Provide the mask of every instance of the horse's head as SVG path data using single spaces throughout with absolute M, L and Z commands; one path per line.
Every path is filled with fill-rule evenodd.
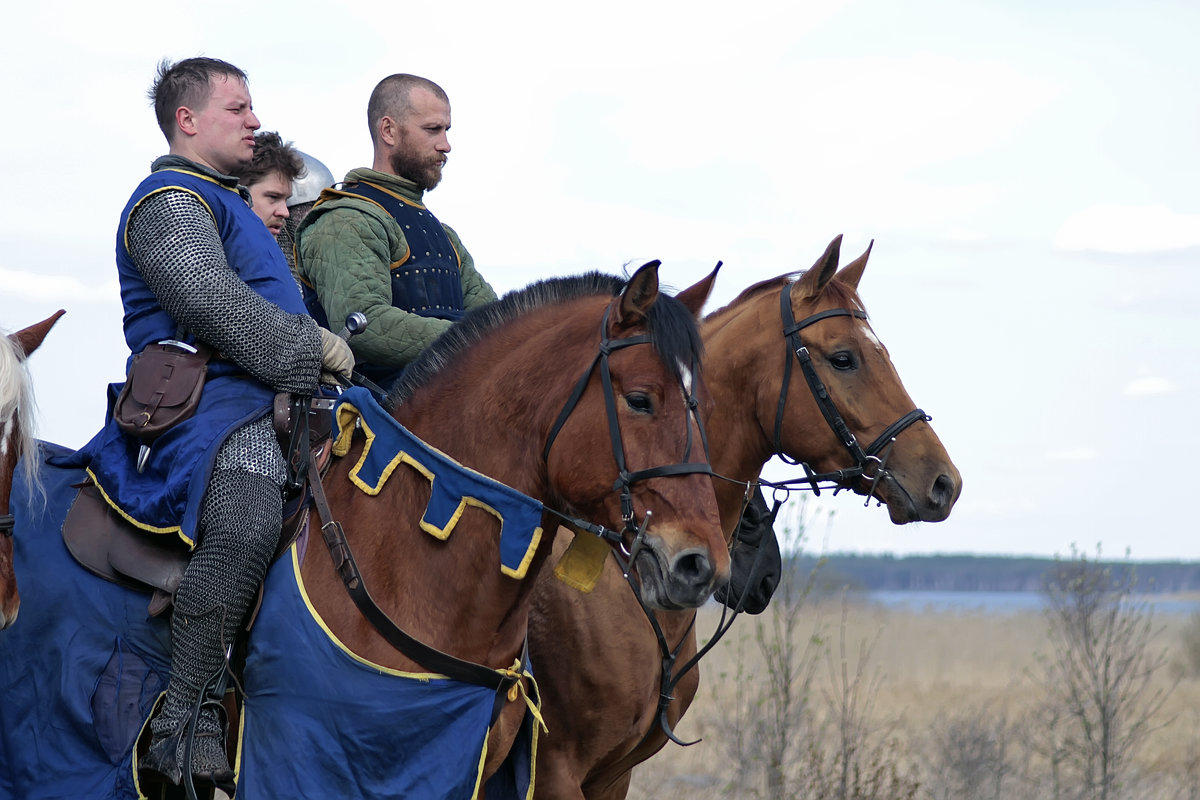
M 13 566 L 13 520 L 10 507 L 10 495 L 14 473 L 22 454 L 32 447 L 32 404 L 29 378 L 21 362 L 40 345 L 49 330 L 64 312 L 60 310 L 48 319 L 6 337 L 0 337 L 0 630 L 15 622 L 19 607 L 19 598 Z M 26 458 L 23 463 L 30 484 L 36 484 L 36 458 Z
M 599 352 L 576 385 L 584 390 L 573 410 L 569 406 L 560 413 L 561 431 L 552 433 L 545 449 L 551 490 L 585 519 L 598 520 L 623 533 L 622 548 L 639 580 L 642 599 L 648 607 L 667 609 L 699 606 L 727 578 L 728 560 L 711 485 L 705 441 L 698 414 L 712 404 L 701 380 L 701 342 L 695 320 L 711 289 L 716 272 L 673 298 L 659 291 L 656 261 L 640 268 L 617 295 L 603 307 Z
M 755 429 L 764 456 L 780 452 L 862 495 L 871 494 L 886 504 L 894 524 L 946 519 L 961 491 L 961 476 L 923 413 L 908 396 L 884 346 L 871 327 L 857 289 L 871 250 L 838 271 L 840 235 L 829 246 L 813 267 L 793 282 L 786 275 L 748 288 L 734 303 L 710 316 L 713 332 L 705 334 L 711 368 L 738 374 L 742 383 L 725 378 L 720 386 L 754 386 L 754 400 L 745 429 Z M 748 403 L 731 398 L 727 402 L 747 408 Z

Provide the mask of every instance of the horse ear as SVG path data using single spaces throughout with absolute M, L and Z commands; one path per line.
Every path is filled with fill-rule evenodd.
M 65 311 L 60 309 L 48 318 L 13 334 L 9 334 L 9 338 L 19 346 L 24 358 L 38 348 L 49 331 Z
M 866 250 L 863 254 L 840 270 L 836 276 L 839 281 L 852 287 L 857 291 L 859 283 L 866 265 L 873 246 L 873 239 Z
M 645 320 L 658 297 L 659 290 L 658 271 L 661 261 L 655 260 L 647 263 L 637 270 L 628 282 L 617 303 L 612 321 L 614 329 L 634 326 Z
M 723 263 L 719 261 L 711 272 L 704 278 L 692 286 L 679 292 L 676 297 L 695 317 L 699 318 L 700 312 L 707 300 L 715 281 L 717 274 Z
M 802 277 L 792 285 L 792 296 L 795 301 L 816 298 L 835 275 L 839 260 L 842 235 L 838 234 L 827 247 L 824 253 Z

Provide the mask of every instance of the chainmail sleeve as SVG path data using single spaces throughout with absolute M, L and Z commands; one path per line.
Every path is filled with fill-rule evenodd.
M 287 313 L 252 290 L 227 264 L 224 249 L 211 212 L 190 192 L 168 190 L 149 196 L 132 213 L 127 227 L 128 245 L 132 260 L 167 314 L 186 330 L 277 391 L 310 393 L 316 385 L 321 364 L 321 343 L 316 323 L 308 315 Z

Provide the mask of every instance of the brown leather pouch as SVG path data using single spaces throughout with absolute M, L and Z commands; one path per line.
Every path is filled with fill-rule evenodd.
M 145 442 L 151 441 L 171 427 L 193 415 L 198 405 L 205 380 L 211 349 L 197 342 L 194 353 L 184 344 L 171 341 L 152 344 L 135 356 L 130 366 L 126 382 L 114 406 L 114 419 L 123 431 Z

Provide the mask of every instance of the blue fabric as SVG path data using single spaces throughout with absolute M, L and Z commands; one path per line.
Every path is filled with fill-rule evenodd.
M 431 498 L 420 523 L 422 529 L 443 540 L 449 537 L 467 505 L 478 507 L 494 515 L 501 524 L 499 547 L 502 573 L 518 579 L 523 579 L 542 536 L 543 503 L 468 468 L 419 439 L 391 416 L 364 387 L 353 387 L 343 393 L 335 410 L 338 438 L 335 454 L 344 454 L 354 430 L 355 420 L 361 421 L 367 441 L 359 461 L 350 472 L 350 480 L 367 494 L 376 495 L 399 464 L 407 464 L 423 474 L 431 482 Z
M 253 629 L 244 677 L 243 745 L 240 751 L 238 800 L 273 800 L 284 797 L 327 797 L 342 800 L 405 798 L 468 800 L 477 794 L 479 772 L 495 697 L 492 690 L 429 674 L 398 673 L 358 659 L 331 637 L 305 595 L 299 572 L 299 548 L 294 545 L 289 555 L 275 564 L 268 575 L 264 600 Z M 515 800 L 531 797 L 535 735 L 529 713 L 510 762 L 487 786 L 488 800 Z
M 23 602 L 17 622 L 0 637 L 0 798 L 128 800 L 139 797 L 132 748 L 169 678 L 169 625 L 164 619 L 147 617 L 149 595 L 112 584 L 85 571 L 68 555 L 60 530 L 84 471 L 47 466 L 43 471 L 48 501 L 31 500 L 22 470 L 15 471 L 13 495 L 15 562 Z M 427 681 L 388 673 L 354 658 L 331 641 L 303 600 L 291 555 L 272 566 L 244 670 L 247 695 L 238 797 L 434 798 L 473 797 L 494 697 L 492 691 L 431 675 Z M 488 800 L 529 800 L 536 738 L 530 714 L 506 765 L 487 783 Z M 44 454 L 62 458 L 69 450 L 43 443 Z
M 14 537 L 15 565 L 22 602 L 17 622 L 0 637 L 0 797 L 27 800 L 74 798 L 127 800 L 138 797 L 132 760 L 133 744 L 169 676 L 169 630 L 166 620 L 147 617 L 148 595 L 125 589 L 88 573 L 76 564 L 63 545 L 60 528 L 77 490 L 71 487 L 85 477 L 82 470 L 47 468 L 42 471 L 48 499 L 44 506 L 31 498 L 22 469 L 15 472 L 11 505 L 17 523 Z M 55 445 L 43 445 L 46 454 L 66 455 L 69 451 Z
M 209 362 L 206 384 L 196 414 L 155 440 L 145 471 L 139 474 L 135 468 L 140 443 L 120 430 L 112 419 L 111 410 L 122 384 L 109 386 L 109 412 L 104 428 L 64 466 L 87 466 L 109 503 L 134 524 L 150 532 L 177 535 L 190 544 L 195 544 L 201 503 L 217 450 L 231 432 L 267 413 L 276 392 L 255 379 L 231 361 L 216 358 Z M 130 214 L 146 197 L 163 190 L 184 190 L 197 196 L 211 210 L 231 269 L 258 294 L 291 314 L 306 313 L 285 258 L 271 235 L 237 190 L 199 173 L 177 168 L 159 168 L 139 184 L 125 207 L 117 237 L 117 265 L 124 311 L 124 332 L 133 355 L 149 344 L 177 336 L 177 324 L 162 308 L 134 265 L 124 239 Z

